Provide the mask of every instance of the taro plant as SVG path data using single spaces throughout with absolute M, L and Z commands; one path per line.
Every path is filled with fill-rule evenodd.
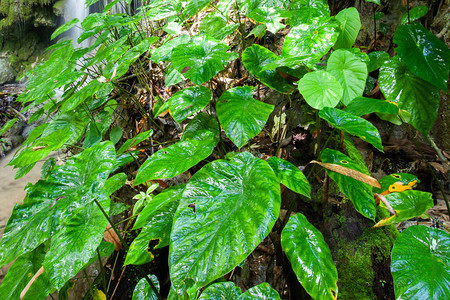
M 65 149 L 75 154 L 58 167 L 49 159 L 42 168 L 42 179 L 27 187 L 27 195 L 22 204 L 14 208 L 0 245 L 0 266 L 15 261 L 0 287 L 3 299 L 43 299 L 55 290 L 66 291 L 72 277 L 95 261 L 112 253 L 114 246 L 102 240 L 106 228 L 112 226 L 126 251 L 125 265 L 137 265 L 142 278 L 135 288 L 133 299 L 161 299 L 159 279 L 140 266 L 155 259 L 154 249 L 169 246 L 170 299 L 280 299 L 280 294 L 265 282 L 243 292 L 233 283 L 222 279 L 245 260 L 271 232 L 278 219 L 282 225 L 279 250 L 285 253 L 299 282 L 313 299 L 335 299 L 339 297 L 338 274 L 329 248 L 321 232 L 300 212 L 280 218 L 281 196 L 280 184 L 304 197 L 316 200 L 311 192 L 310 179 L 294 165 L 281 157 L 280 146 L 286 135 L 286 129 L 279 130 L 268 158 L 261 155 L 255 137 L 266 130 L 268 122 L 276 112 L 275 105 L 266 102 L 261 84 L 278 93 L 291 110 L 283 122 L 279 112 L 277 125 L 287 127 L 305 106 L 315 116 L 317 165 L 323 168 L 361 215 L 375 222 L 377 203 L 392 215 L 373 225 L 383 226 L 423 215 L 433 204 L 431 194 L 412 190 L 418 178 L 409 174 L 391 174 L 378 181 L 371 176 L 350 136 L 358 137 L 383 153 L 383 146 L 377 127 L 360 116 L 375 113 L 395 124 L 408 123 L 426 136 L 436 118 L 440 89 L 445 91 L 450 61 L 448 48 L 419 23 L 402 24 L 395 33 L 396 57 L 380 52 L 366 54 L 353 46 L 361 25 L 357 9 L 348 8 L 331 17 L 327 2 L 320 0 L 273 0 L 169 1 L 146 1 L 134 15 L 111 14 L 109 4 L 102 13 L 93 13 L 80 23 L 84 31 L 77 42 L 92 38 L 91 46 L 77 48 L 69 41 L 59 41 L 48 49 L 52 55 L 30 73 L 27 91 L 17 99 L 27 105 L 23 111 L 34 109 L 30 122 L 45 116 L 46 122 L 34 129 L 10 163 L 18 169 L 16 177 L 21 177 L 54 150 Z M 414 299 L 422 298 L 449 299 L 450 235 L 442 230 L 414 225 L 400 234 L 392 251 L 392 271 L 397 298 Z M 132 219 L 137 235 L 130 244 L 112 218 L 127 208 L 110 195 L 125 186 L 136 193 Z M 369 73 L 380 68 L 379 84 L 386 100 L 363 97 Z M 343 136 L 343 152 L 327 147 L 334 144 L 320 135 L 326 125 L 334 128 L 330 137 Z M 289 27 L 280 51 L 273 52 L 268 38 Z M 163 181 L 191 171 L 188 182 L 166 187 Z M 185 126 L 180 137 L 169 133 L 163 125 L 171 122 L 176 129 Z M 75 19 L 56 30 L 54 38 L 78 23 Z M 122 120 L 137 122 L 137 129 L 117 127 Z M 140 144 L 151 148 L 147 156 L 137 149 Z M 249 20 L 255 27 L 247 35 L 245 25 Z M 62 91 L 62 96 L 55 96 L 55 89 Z M 149 242 L 157 245 L 149 250 Z M 138 192 L 143 185 L 146 192 Z

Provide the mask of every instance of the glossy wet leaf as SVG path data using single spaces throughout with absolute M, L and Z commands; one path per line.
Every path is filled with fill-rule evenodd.
M 51 284 L 58 289 L 62 287 L 65 282 L 77 274 L 96 252 L 96 250 L 102 240 L 106 226 L 108 222 L 95 202 L 91 202 L 85 206 L 73 210 L 72 215 L 63 220 L 63 226 L 52 238 L 50 248 L 43 263 L 43 266 L 47 273 Z M 102 201 L 104 210 L 109 210 L 109 198 L 108 201 Z
M 299 213 L 290 217 L 288 222 L 282 232 L 281 237 L 281 245 L 288 258 L 299 281 L 308 293 L 314 299 L 336 299 L 338 291 L 337 283 L 338 279 L 338 274 L 332 258 L 330 250 L 320 231 L 310 224 L 303 214 Z
M 174 120 L 179 123 L 183 121 L 188 117 L 193 114 L 203 109 L 210 101 L 212 96 L 211 92 L 208 88 L 201 86 L 197 87 L 193 87 L 185 88 L 176 93 L 166 101 L 162 107 L 154 115 L 158 115 L 165 110 L 170 109 L 171 114 Z
M 417 22 L 407 25 L 402 25 L 398 27 L 394 35 L 393 42 L 399 46 L 395 50 L 398 55 L 414 73 L 416 75 L 446 92 L 447 90 L 447 81 L 449 73 L 450 63 L 450 51 L 446 45 L 438 38 Z
M 302 59 L 304 65 L 308 65 L 316 62 L 329 51 L 336 41 L 339 35 L 340 29 L 339 30 L 340 25 L 339 21 L 328 17 L 322 17 L 320 18 L 315 18 L 310 22 L 312 23 L 300 24 L 293 27 L 285 38 L 281 56 L 285 58 L 300 57 L 306 56 L 306 58 Z
M 304 174 L 295 166 L 291 163 L 283 159 L 273 156 L 268 159 L 267 161 L 277 176 L 280 182 L 284 185 L 290 189 L 295 192 L 303 195 L 310 198 L 311 187 Z
M 415 7 L 414 7 L 409 10 L 409 20 L 408 17 L 408 12 L 403 15 L 401 19 L 401 24 L 404 25 L 419 19 L 427 14 L 429 9 L 428 8 L 426 5 L 420 5 Z
M 132 299 L 133 300 L 157 300 L 158 298 L 157 296 L 150 285 L 146 279 L 147 278 L 141 278 L 137 284 L 133 292 Z M 147 277 L 149 277 L 151 281 L 157 289 L 159 292 L 160 286 L 158 279 L 155 275 L 150 275 Z
M 352 100 L 352 101 L 343 111 L 347 112 L 359 117 L 366 114 L 370 114 L 375 112 L 377 113 L 381 113 L 397 115 L 399 111 L 399 108 L 396 103 L 385 100 L 363 97 L 358 97 Z
M 360 152 L 357 148 L 352 137 L 348 134 L 344 134 L 343 143 L 347 154 L 354 162 L 358 164 L 362 173 L 369 176 L 371 175 L 369 171 L 368 171 L 366 167 L 365 162 Z M 377 185 L 380 185 L 379 181 Z
M 370 2 L 378 5 L 381 5 L 381 0 L 365 0 L 366 2 Z
M 212 115 L 208 115 L 207 113 L 199 113 L 193 118 L 185 128 L 181 137 L 180 141 L 195 140 L 199 140 L 212 139 L 216 144 L 220 141 L 220 136 L 219 125 L 216 118 Z
M 35 141 L 32 145 L 24 149 L 11 160 L 8 164 L 16 167 L 20 167 L 28 165 L 36 162 L 48 156 L 53 150 L 61 148 L 72 136 L 72 132 L 69 128 L 65 128 L 60 130 L 54 131 L 50 136 L 41 137 Z
M 167 189 L 153 198 L 139 215 L 133 229 L 142 228 L 141 232 L 139 234 L 133 241 L 128 251 L 124 265 L 133 264 L 137 265 L 147 263 L 153 260 L 155 256 L 151 252 L 152 250 L 164 247 L 169 245 L 174 213 L 177 209 L 185 185 L 183 184 Z M 149 246 L 151 241 L 152 247 Z
M 391 193 L 386 196 L 387 201 L 397 214 L 379 221 L 375 226 L 376 227 L 388 225 L 394 223 L 398 223 L 410 219 L 414 217 L 419 217 L 429 209 L 434 206 L 432 195 L 433 194 L 424 192 L 411 190 L 406 190 L 406 191 L 395 193 Z
M 72 135 L 66 144 L 70 144 L 78 142 L 82 137 L 85 132 L 87 126 L 89 121 L 89 119 L 84 112 L 65 112 L 67 113 L 62 113 L 52 120 L 49 124 L 44 130 L 42 134 L 42 137 L 48 136 L 52 135 L 54 131 L 61 130 L 69 129 L 72 131 Z
M 147 16 L 148 21 L 155 21 L 177 15 L 181 8 L 181 2 L 177 1 L 166 1 L 163 3 L 156 3 L 159 5 L 156 5 L 150 9 L 146 12 L 145 13 L 146 18 Z
M 61 34 L 69 30 L 75 26 L 79 21 L 77 18 L 75 18 L 71 20 L 67 22 L 66 22 L 61 26 L 56 29 L 52 34 L 50 39 L 52 40 Z
M 12 127 L 18 120 L 18 118 L 14 118 L 10 120 L 3 125 L 0 130 L 0 136 L 2 135 L 11 128 L 12 128 Z
M 229 48 L 225 43 L 219 42 L 205 35 L 194 37 L 191 43 L 178 46 L 172 50 L 171 59 L 175 69 L 182 73 L 187 78 L 196 84 L 199 85 L 209 80 L 219 72 L 223 70 L 226 64 L 227 64 L 232 60 L 237 58 L 237 53 L 228 53 Z
M 358 11 L 355 7 L 350 7 L 340 11 L 336 16 L 336 20 L 340 21 L 342 30 L 334 46 L 334 49 L 345 48 L 351 48 L 355 42 L 358 34 L 361 27 L 361 23 Z
M 274 106 L 269 104 L 264 103 L 253 98 L 254 88 L 249 86 L 242 87 L 238 87 L 227 90 L 218 100 L 216 106 L 217 116 L 221 125 L 228 136 L 239 149 L 250 139 L 260 133 L 267 121 L 270 115 L 273 110 Z
M 369 73 L 376 70 L 382 66 L 390 57 L 388 53 L 384 51 L 375 51 L 368 54 L 370 60 L 369 61 L 367 66 L 368 70 Z
M 333 52 L 328 60 L 327 71 L 334 76 L 344 89 L 342 101 L 346 106 L 356 97 L 362 96 L 368 74 L 366 64 L 361 61 L 356 55 L 346 50 L 340 49 Z
M 122 138 L 123 132 L 121 127 L 117 126 L 115 126 L 115 127 L 111 129 L 109 136 L 110 136 L 110 139 L 114 145 Z
M 416 184 L 420 182 L 416 175 L 405 173 L 395 173 L 388 175 L 381 178 L 379 180 L 381 187 L 380 189 L 374 189 L 374 193 L 386 195 L 393 192 L 401 192 L 405 190 L 412 189 Z
M 219 282 L 210 285 L 203 291 L 198 300 L 233 300 L 238 299 L 239 295 L 241 294 L 241 290 L 232 282 Z
M 376 206 L 372 191 L 372 187 L 369 185 L 347 176 L 336 173 L 332 171 L 326 170 L 331 179 L 337 183 L 341 192 L 351 200 L 356 210 L 364 216 L 374 221 L 376 213 Z M 356 170 L 363 173 L 368 171 L 362 168 L 358 163 L 354 162 L 347 156 L 335 150 L 325 149 L 322 154 L 321 157 L 322 162 L 326 163 L 335 164 Z
M 16 205 L 5 229 L 0 248 L 0 265 L 10 262 L 16 257 L 33 249 L 53 235 L 58 227 L 62 218 L 71 211 L 65 211 L 69 205 L 78 206 L 84 206 L 96 199 L 100 200 L 106 198 L 109 191 L 101 190 L 105 183 L 113 166 L 115 158 L 114 146 L 109 142 L 104 142 L 82 152 L 67 160 L 65 165 L 56 167 L 51 173 L 46 180 L 41 180 L 27 189 L 27 194 L 22 205 Z
M 117 155 L 121 155 L 122 153 L 126 151 L 130 148 L 135 146 L 140 143 L 148 139 L 152 136 L 153 132 L 153 130 L 147 130 L 149 131 L 142 132 L 137 135 L 133 138 L 129 139 L 121 146 L 117 152 Z
M 19 257 L 9 269 L 0 286 L 0 294 L 4 300 L 13 300 L 18 299 L 22 291 L 31 279 L 34 274 L 40 269 L 45 256 L 44 245 L 42 245 L 34 250 Z M 35 282 L 30 289 L 25 295 L 24 299 L 44 299 L 53 289 L 46 275 L 41 275 Z
M 190 41 L 190 37 L 187 35 L 181 35 L 179 36 L 174 38 L 168 41 L 164 44 L 157 48 L 152 51 L 152 55 L 150 59 L 154 62 L 157 63 L 169 60 L 173 49 L 180 45 L 186 44 Z
M 417 225 L 405 229 L 398 237 L 394 243 L 391 256 L 391 271 L 394 281 L 394 286 L 396 299 L 450 299 L 450 293 L 449 285 L 450 279 L 450 234 L 443 230 Z
M 288 12 L 284 8 L 264 5 L 262 5 L 255 8 L 248 12 L 247 16 L 254 20 L 258 23 L 262 23 L 267 26 L 267 30 L 275 34 L 281 29 L 287 26 L 281 23 L 282 19 L 288 16 Z
M 196 140 L 180 141 L 168 147 L 159 150 L 151 156 L 143 163 L 139 169 L 135 179 L 134 184 L 140 184 L 149 180 L 158 179 L 170 178 L 180 174 L 186 171 L 190 168 L 209 156 L 216 145 L 212 137 L 202 141 Z M 208 135 L 212 136 L 213 132 Z
M 345 132 L 352 135 L 360 137 L 362 140 L 367 142 L 371 144 L 380 151 L 383 152 L 383 148 L 380 135 L 376 127 L 366 120 L 360 117 L 358 117 L 350 113 L 334 108 L 326 107 L 319 112 L 320 117 L 325 120 L 336 128 Z
M 385 65 L 380 68 L 379 79 L 380 88 L 386 99 L 397 103 L 401 110 L 405 110 L 411 114 L 409 123 L 426 136 L 437 117 L 440 96 L 439 89 L 414 74 L 397 56 L 390 59 Z
M 278 56 L 266 48 L 262 46 L 254 44 L 253 46 L 247 47 L 244 51 L 242 55 L 242 61 L 245 67 L 250 73 L 264 84 L 269 87 L 277 91 L 282 93 L 287 92 L 293 88 L 291 84 L 276 71 L 275 69 L 271 70 L 263 70 L 264 66 L 277 60 Z
M 330 10 L 327 1 L 321 0 L 292 0 L 289 9 L 291 15 L 288 20 L 288 23 L 292 26 L 311 23 L 313 19 L 324 16 L 330 16 Z
M 213 0 L 190 0 L 185 7 L 182 12 L 181 16 L 182 20 L 186 20 L 190 18 L 206 7 Z
M 260 284 L 249 289 L 238 297 L 237 300 L 252 300 L 256 299 L 263 300 L 281 300 L 281 299 L 277 291 L 270 286 L 267 282 L 264 282 Z
M 340 83 L 336 80 L 334 76 L 329 73 L 325 71 L 315 71 L 306 74 L 298 83 L 298 88 L 300 92 L 303 96 L 308 104 L 312 107 L 319 110 L 325 107 L 335 107 L 339 103 L 344 91 Z
M 217 160 L 206 165 L 192 177 L 184 192 L 174 219 L 171 237 L 169 266 L 173 285 L 179 293 L 186 289 L 192 296 L 198 288 L 204 286 L 229 272 L 247 257 L 269 233 L 278 217 L 280 206 L 280 187 L 279 182 L 268 163 L 255 157 L 247 152 L 235 154 L 230 160 Z

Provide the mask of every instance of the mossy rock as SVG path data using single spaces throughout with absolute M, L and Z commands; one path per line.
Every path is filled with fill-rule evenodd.
M 390 253 L 394 242 L 399 233 L 394 225 L 377 228 L 371 228 L 375 223 L 356 212 L 351 203 L 346 203 L 339 214 L 334 214 L 328 218 L 322 231 L 326 240 L 330 247 L 338 272 L 339 299 L 394 299 L 393 281 L 390 271 Z M 383 218 L 381 210 L 377 210 L 377 219 Z

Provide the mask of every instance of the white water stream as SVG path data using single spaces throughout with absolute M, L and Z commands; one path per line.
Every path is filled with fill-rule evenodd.
M 86 8 L 84 0 L 66 0 L 64 7 L 64 18 L 66 22 L 76 18 L 79 20 L 79 24 L 73 28 L 68 32 L 68 37 L 73 40 L 76 47 L 84 47 L 89 46 L 89 39 L 84 41 L 80 44 L 77 43 L 77 40 L 83 31 L 81 27 L 81 22 L 91 13 L 102 12 L 104 7 L 114 0 L 100 0 L 96 3 Z M 127 4 L 119 2 L 111 8 L 111 13 L 130 13 L 130 10 Z M 140 1 L 132 1 L 132 7 L 135 12 L 139 6 Z

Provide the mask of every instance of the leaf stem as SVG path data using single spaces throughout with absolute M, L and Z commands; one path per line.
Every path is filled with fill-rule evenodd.
M 100 252 L 98 248 L 97 249 L 97 253 L 98 259 L 100 266 L 102 278 L 104 292 L 107 293 L 107 288 L 106 275 L 105 271 L 101 258 Z
M 128 245 L 120 233 L 117 228 L 101 205 L 96 198 L 94 201 L 100 209 L 107 220 L 119 238 L 122 244 L 126 251 L 128 251 L 129 247 Z M 155 294 L 159 300 L 161 300 L 162 299 L 156 287 L 143 269 L 141 265 L 136 265 L 139 271 L 140 275 L 144 277 L 149 284 Z

